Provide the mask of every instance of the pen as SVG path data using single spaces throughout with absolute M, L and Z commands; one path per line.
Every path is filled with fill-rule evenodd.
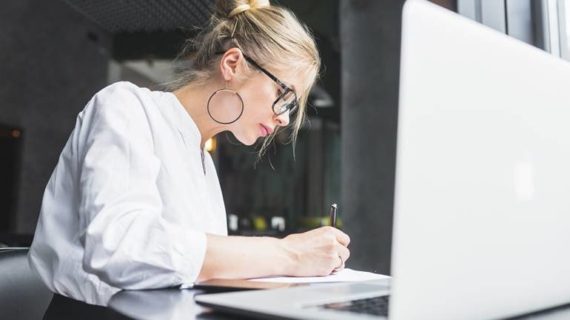
M 337 204 L 335 203 L 334 202 L 331 206 L 329 214 L 330 220 L 330 226 L 335 227 L 336 229 L 336 224 L 337 208 Z

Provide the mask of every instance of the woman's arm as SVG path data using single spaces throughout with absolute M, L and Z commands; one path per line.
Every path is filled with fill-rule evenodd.
M 285 275 L 296 276 L 321 276 L 330 274 L 334 270 L 343 267 L 350 254 L 347 248 L 350 241 L 349 237 L 340 230 L 330 227 L 324 227 L 299 234 L 293 234 L 281 239 L 266 237 L 252 237 L 207 235 L 207 247 L 204 262 L 197 281 L 202 281 L 214 278 L 225 279 L 238 279 L 269 276 Z

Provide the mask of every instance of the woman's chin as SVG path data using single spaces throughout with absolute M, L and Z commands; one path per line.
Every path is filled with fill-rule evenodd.
M 251 146 L 255 144 L 259 137 L 258 136 L 252 137 L 236 136 L 234 135 L 235 138 L 244 145 Z

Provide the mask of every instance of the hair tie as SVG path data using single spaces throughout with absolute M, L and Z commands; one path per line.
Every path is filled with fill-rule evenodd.
M 236 15 L 242 13 L 251 9 L 255 9 L 260 8 L 267 7 L 271 6 L 269 0 L 250 0 L 249 3 L 239 5 L 235 8 L 228 14 L 228 18 L 231 18 Z
M 251 9 L 251 6 L 248 4 L 243 4 L 239 5 L 231 11 L 228 15 L 229 18 L 231 18 L 236 15 Z

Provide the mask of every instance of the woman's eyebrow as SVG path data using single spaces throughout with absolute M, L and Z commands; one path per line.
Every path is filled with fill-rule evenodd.
M 288 85 L 287 83 L 288 88 L 294 92 L 297 93 L 297 91 L 294 85 L 290 84 L 292 85 Z
M 296 90 L 295 86 L 288 81 L 282 81 L 282 82 L 287 88 L 292 90 L 296 92 Z

